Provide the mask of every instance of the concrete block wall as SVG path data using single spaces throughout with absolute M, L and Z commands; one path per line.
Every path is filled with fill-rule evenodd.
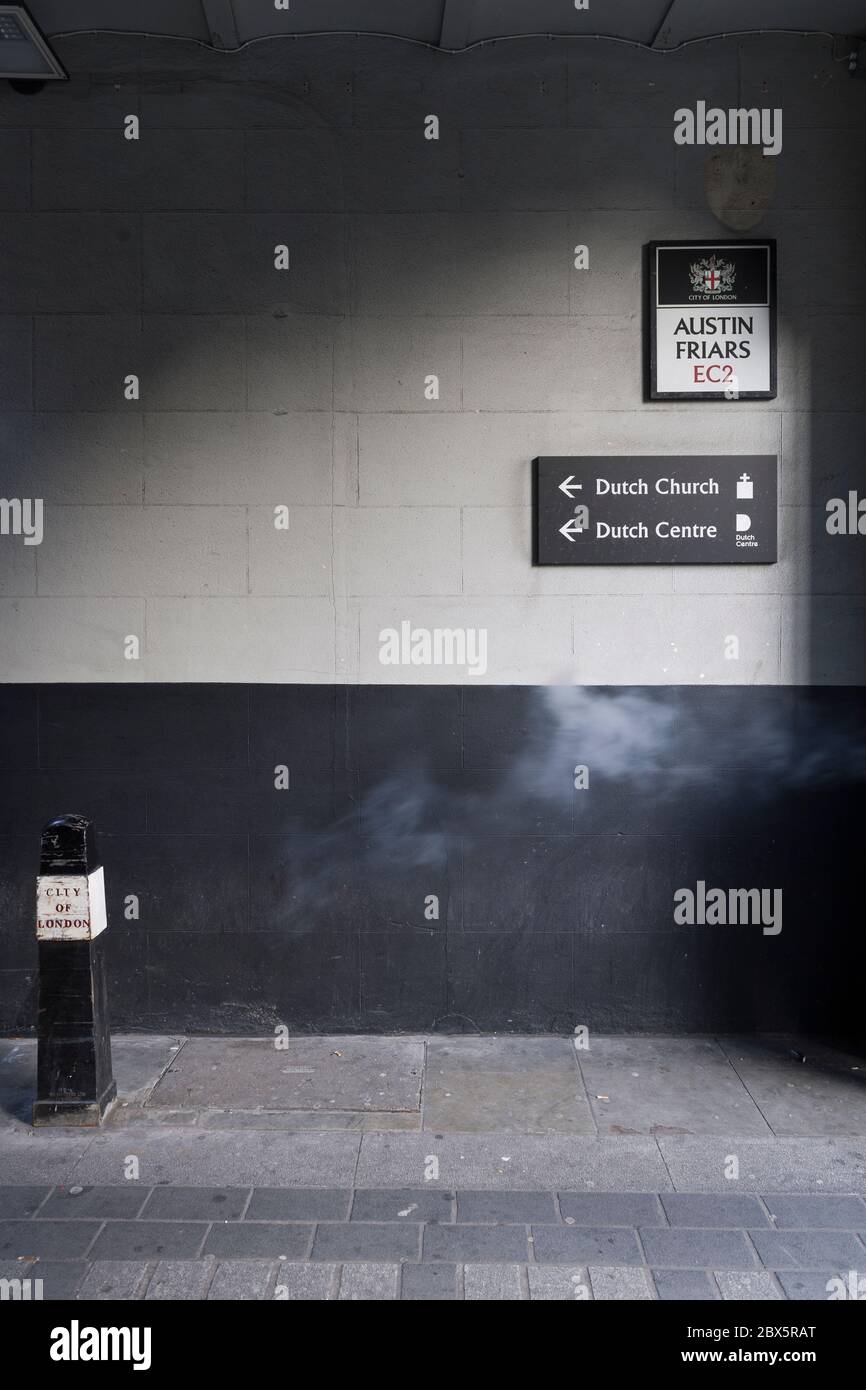
M 382 39 L 269 41 L 228 56 L 188 42 L 97 36 L 57 41 L 72 82 L 32 97 L 0 92 L 0 495 L 44 498 L 43 545 L 0 536 L 0 670 L 5 681 L 461 682 L 466 671 L 380 665 L 379 632 L 408 618 L 415 626 L 486 627 L 489 683 L 862 683 L 866 669 L 862 538 L 825 535 L 824 502 L 863 483 L 865 96 L 828 39 L 748 38 L 655 55 L 614 43 L 520 40 L 453 56 Z M 642 377 L 643 245 L 653 237 L 726 234 L 706 205 L 705 150 L 674 145 L 673 110 L 693 101 L 782 107 L 785 133 L 769 208 L 756 230 L 779 239 L 780 395 L 773 402 L 645 403 Z M 532 569 L 529 462 L 537 453 L 585 453 L 777 453 L 780 460 L 780 562 L 774 567 Z M 574 269 L 573 247 L 589 245 L 590 270 Z M 275 245 L 289 246 L 290 270 L 274 269 Z M 740 660 L 725 658 L 724 638 L 739 635 Z M 274 529 L 274 507 L 289 507 L 289 530 Z M 440 119 L 439 141 L 423 138 L 429 114 Z M 139 140 L 123 138 L 128 115 L 140 118 Z M 140 398 L 124 398 L 127 375 L 139 376 Z M 439 399 L 426 399 L 425 378 L 439 377 Z M 127 636 L 139 637 L 139 658 L 128 659 Z
M 858 930 L 865 759 L 863 690 L 701 686 L 601 689 L 490 685 L 171 684 L 0 686 L 0 1030 L 32 1031 L 38 998 L 33 910 L 40 827 L 70 801 L 94 819 L 105 865 L 111 1017 L 115 1029 L 264 1034 L 278 1025 L 306 1031 L 548 1031 L 800 1031 L 862 1042 L 863 936 Z M 675 923 L 673 894 L 699 882 L 780 892 L 779 932 L 754 923 Z M 576 760 L 589 767 L 588 789 L 573 785 Z M 279 765 L 290 769 L 289 789 L 274 785 Z
M 866 95 L 828 39 L 744 38 L 652 55 L 621 44 L 523 40 L 451 55 L 378 39 L 267 41 L 228 56 L 189 42 L 102 36 L 57 41 L 72 81 L 27 99 L 0 85 L 0 497 L 45 499 L 43 544 L 0 534 L 0 1030 L 32 1030 L 36 1005 L 33 887 L 40 825 L 66 809 L 94 817 L 107 870 L 112 1020 L 115 1028 L 262 1033 L 279 1024 L 309 1030 L 809 1030 L 862 1041 L 859 845 L 863 795 L 866 604 L 863 537 L 826 535 L 825 502 L 863 487 Z M 643 400 L 643 246 L 653 238 L 727 235 L 707 206 L 705 153 L 673 144 L 673 111 L 697 102 L 782 107 L 785 137 L 759 233 L 779 246 L 779 398 L 771 402 L 648 403 Z M 777 454 L 780 480 L 779 562 L 773 566 L 536 569 L 531 566 L 531 459 L 567 454 Z M 785 927 L 674 924 L 673 893 L 696 882 L 782 891 Z M 402 624 L 487 630 L 487 668 L 381 665 L 380 633 Z M 589 245 L 590 270 L 574 269 L 575 245 Z M 426 116 L 439 116 L 440 140 L 424 140 Z M 290 247 L 290 270 L 273 267 L 278 244 Z M 574 787 L 575 764 L 590 767 L 589 789 Z M 127 116 L 140 118 L 139 140 L 123 138 Z M 274 508 L 288 508 L 288 530 L 274 528 Z

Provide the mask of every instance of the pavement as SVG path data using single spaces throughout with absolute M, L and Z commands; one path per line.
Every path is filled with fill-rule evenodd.
M 112 1039 L 119 1100 L 101 1129 L 30 1127 L 37 1052 L 33 1040 L 0 1040 L 0 1298 L 13 1296 L 28 1278 L 46 1299 L 528 1300 L 826 1300 L 866 1285 L 866 1059 L 813 1040 L 789 1037 L 616 1037 L 581 1039 L 515 1036 L 187 1038 L 145 1035 Z

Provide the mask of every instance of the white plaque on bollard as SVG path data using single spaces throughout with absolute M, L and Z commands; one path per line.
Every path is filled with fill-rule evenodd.
M 40 875 L 37 879 L 37 941 L 59 940 L 74 941 L 92 940 L 105 930 L 107 923 L 103 869 L 102 865 L 88 875 Z

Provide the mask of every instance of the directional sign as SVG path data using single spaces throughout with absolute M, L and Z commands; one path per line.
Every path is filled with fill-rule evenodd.
M 773 456 L 715 456 L 545 457 L 534 460 L 534 563 L 538 565 L 669 564 L 737 564 L 774 563 L 777 558 L 777 459 Z
M 769 399 L 776 396 L 776 254 L 775 241 L 653 242 L 649 248 L 649 393 L 651 399 L 716 400 Z
M 578 491 L 582 490 L 582 484 L 576 482 L 570 474 L 569 477 L 559 484 L 560 489 L 566 496 L 571 497 Z
M 568 541 L 573 544 L 577 536 L 582 534 L 584 529 L 583 518 L 574 517 L 568 520 L 563 526 L 559 528 L 559 533 L 565 536 Z M 587 511 L 584 507 L 581 511 Z

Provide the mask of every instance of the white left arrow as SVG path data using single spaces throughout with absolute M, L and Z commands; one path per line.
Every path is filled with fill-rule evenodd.
M 579 525 L 575 518 L 571 518 L 558 530 L 562 534 L 572 543 L 574 543 L 576 535 L 582 533 L 583 527 Z
M 577 490 L 582 490 L 582 484 L 575 482 L 573 475 L 569 475 L 568 478 L 559 484 L 559 489 L 567 496 L 571 498 Z

